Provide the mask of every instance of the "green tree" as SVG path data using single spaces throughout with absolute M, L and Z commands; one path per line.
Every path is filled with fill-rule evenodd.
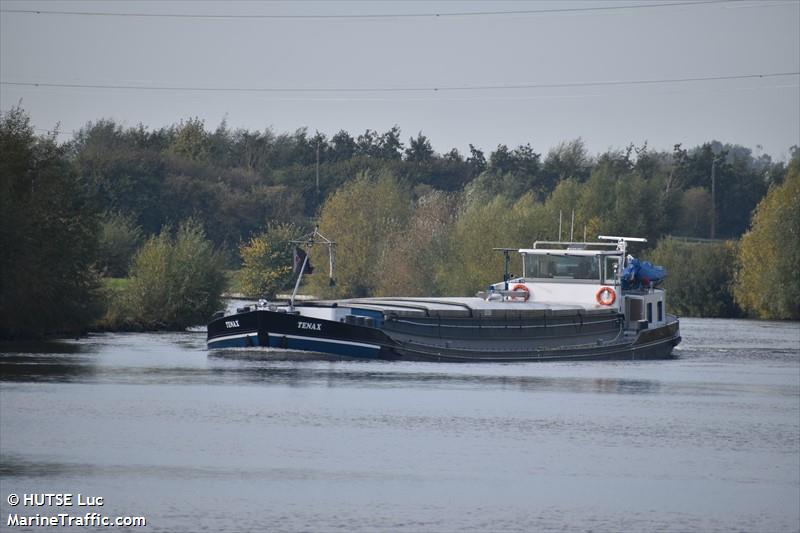
M 596 236 L 595 229 L 590 223 L 591 217 L 595 213 L 582 208 L 582 194 L 587 187 L 573 179 L 567 179 L 560 182 L 544 204 L 545 209 L 538 226 L 544 226 L 548 230 L 545 235 L 537 237 L 544 240 L 569 240 L 571 229 L 573 233 L 573 240 L 582 241 L 585 227 L 587 232 L 587 238 Z M 559 217 L 561 221 L 561 236 L 558 235 L 558 227 Z M 572 218 L 573 210 L 575 215 L 574 225 Z
M 102 275 L 110 277 L 126 277 L 133 256 L 140 244 L 142 239 L 141 227 L 136 225 L 131 216 L 125 216 L 115 213 L 106 213 L 103 217 L 100 228 L 98 248 L 98 257 L 97 268 Z
M 715 195 L 714 202 L 716 218 L 716 236 L 737 238 L 746 231 L 752 211 L 766 192 L 774 167 L 768 159 L 755 159 L 750 149 L 738 145 L 724 144 L 717 141 L 713 141 L 688 151 L 685 159 L 681 164 L 681 181 L 688 187 L 702 187 L 711 192 L 712 183 L 711 176 L 713 166 L 715 181 Z
M 98 217 L 89 200 L 85 188 L 74 172 L 66 157 L 65 148 L 56 144 L 54 138 L 35 137 L 28 116 L 20 107 L 0 114 L 0 249 L 0 338 L 36 338 L 59 333 L 80 333 L 102 311 L 99 305 L 99 279 L 93 267 L 96 256 Z
M 205 129 L 205 125 L 204 121 L 198 118 L 193 118 L 184 122 L 182 121 L 175 129 L 173 141 L 168 150 L 171 153 L 191 161 L 203 163 L 204 162 L 209 162 L 212 148 L 212 140 L 210 135 Z
M 132 217 L 147 233 L 158 232 L 163 222 L 164 213 L 170 206 L 163 210 L 162 188 L 165 171 L 161 153 L 167 142 L 163 137 L 163 132 L 149 133 L 142 128 L 125 130 L 114 121 L 102 120 L 95 123 L 90 123 L 78 132 L 69 147 L 77 174 L 87 186 L 97 211 L 110 211 Z
M 379 136 L 377 132 L 370 129 L 366 129 L 365 132 L 357 137 L 355 147 L 357 155 L 364 157 L 379 157 L 379 148 L 378 143 Z
M 395 125 L 379 137 L 378 143 L 379 151 L 379 157 L 389 160 L 398 160 L 402 157 L 403 149 L 403 145 L 400 139 L 401 132 L 399 126 Z
M 269 223 L 265 231 L 253 237 L 247 243 L 240 245 L 240 255 L 242 262 L 242 268 L 239 273 L 239 279 L 242 292 L 251 297 L 273 299 L 278 291 L 290 289 L 293 278 L 293 253 L 294 245 L 289 242 L 301 235 L 301 228 L 291 223 Z
M 201 225 L 196 221 L 188 220 L 180 226 L 174 239 L 167 227 L 159 235 L 151 237 L 142 247 L 133 260 L 130 282 L 112 314 L 118 323 L 111 326 L 133 326 L 145 329 L 159 329 L 180 330 L 192 325 L 206 323 L 212 314 L 220 308 L 225 281 L 222 269 L 223 263 L 221 256 L 206 237 Z
M 800 319 L 800 162 L 796 159 L 790 164 L 783 185 L 772 187 L 767 195 L 758 205 L 753 214 L 750 231 L 742 237 L 738 257 L 739 270 L 736 278 L 735 291 L 736 301 L 749 313 L 762 319 Z
M 341 130 L 331 138 L 331 158 L 335 161 L 341 161 L 351 159 L 356 154 L 356 142 L 350 134 L 344 130 Z
M 491 283 L 501 280 L 503 271 L 503 259 L 501 254 L 491 249 L 495 247 L 512 247 L 524 237 L 509 231 L 509 225 L 512 220 L 512 201 L 502 196 L 498 196 L 491 200 L 476 199 L 468 202 L 462 207 L 450 232 L 444 260 L 443 271 L 439 281 L 442 293 L 453 295 L 471 296 Z M 519 264 L 515 263 L 512 267 L 519 274 Z
M 411 200 L 409 191 L 400 185 L 391 174 L 384 173 L 374 179 L 365 174 L 361 174 L 345 185 L 329 198 L 322 207 L 320 217 L 320 232 L 337 242 L 337 286 L 334 294 L 359 297 L 374 294 L 383 275 L 378 268 L 379 260 L 391 236 L 406 226 L 411 212 Z M 311 287 L 316 292 L 322 294 L 327 292 L 322 276 L 312 276 Z
M 563 142 L 549 151 L 543 166 L 543 186 L 546 192 L 551 192 L 562 180 L 573 179 L 583 183 L 588 178 L 591 167 L 591 161 L 582 139 L 578 138 L 569 142 Z
M 611 152 L 603 155 L 586 183 L 581 186 L 580 198 L 575 212 L 581 223 L 576 220 L 576 231 L 584 222 L 587 226 L 587 234 L 593 236 L 599 233 L 644 237 L 655 243 L 664 232 L 667 222 L 666 209 L 669 204 L 662 200 L 661 183 L 655 179 L 647 180 L 632 168 L 628 154 L 621 157 Z
M 419 198 L 408 226 L 390 235 L 379 261 L 379 270 L 381 274 L 376 291 L 377 295 L 410 296 L 431 296 L 440 294 L 439 280 L 448 274 L 442 271 L 442 261 L 447 239 L 456 212 L 457 196 L 439 191 L 433 191 Z
M 428 162 L 434 157 L 434 151 L 428 138 L 419 132 L 417 138 L 409 137 L 409 145 L 405 152 L 406 161 L 414 162 L 419 164 Z
M 536 153 L 529 144 L 519 146 L 512 150 L 502 143 L 490 156 L 487 168 L 471 182 L 470 188 L 487 198 L 502 194 L 513 201 L 532 191 L 538 198 L 542 198 L 550 191 L 545 191 L 544 182 L 540 182 L 540 154 Z
M 708 191 L 700 187 L 694 187 L 682 192 L 679 204 L 678 216 L 672 227 L 673 233 L 681 236 L 705 238 L 710 237 L 711 196 Z

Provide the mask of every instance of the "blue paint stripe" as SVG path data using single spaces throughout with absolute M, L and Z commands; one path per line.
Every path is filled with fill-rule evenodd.
M 213 339 L 207 342 L 208 349 L 229 348 L 243 348 L 256 346 L 260 345 L 257 335 L 251 335 L 253 336 L 235 338 L 231 339 L 213 340 Z
M 360 346 L 328 342 L 321 340 L 286 338 L 272 334 L 269 338 L 269 346 L 277 348 L 284 348 L 296 350 L 310 351 L 351 357 L 368 358 L 376 358 L 381 350 L 379 349 Z

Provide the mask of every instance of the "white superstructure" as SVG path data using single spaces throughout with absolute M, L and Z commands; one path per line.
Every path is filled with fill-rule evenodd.
M 664 291 L 651 287 L 623 291 L 622 275 L 628 261 L 627 242 L 647 242 L 639 238 L 599 236 L 607 242 L 580 242 L 538 241 L 530 248 L 516 250 L 522 257 L 523 275 L 492 285 L 485 297 L 491 299 L 501 298 L 505 301 L 579 306 L 585 309 L 613 309 L 625 315 L 628 329 L 640 329 L 664 324 L 666 320 L 664 305 Z M 507 253 L 509 249 L 500 249 Z

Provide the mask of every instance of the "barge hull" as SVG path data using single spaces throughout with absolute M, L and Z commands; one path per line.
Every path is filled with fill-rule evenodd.
M 666 359 L 673 358 L 673 348 L 681 341 L 677 316 L 672 318 L 663 326 L 643 330 L 634 335 L 624 333 L 620 326 L 615 335 L 609 335 L 594 343 L 576 344 L 574 335 L 560 337 L 547 327 L 543 328 L 540 339 L 531 338 L 530 332 L 516 327 L 508 327 L 508 336 L 493 349 L 480 342 L 453 346 L 450 340 L 433 336 L 429 338 L 401 337 L 379 328 L 339 322 L 290 313 L 259 309 L 216 319 L 208 325 L 208 349 L 264 347 L 322 353 L 348 359 L 372 359 L 450 362 L 511 362 Z M 475 337 L 480 337 L 480 326 L 465 320 L 465 328 L 478 330 L 473 332 Z M 493 337 L 497 337 L 498 331 L 492 331 Z

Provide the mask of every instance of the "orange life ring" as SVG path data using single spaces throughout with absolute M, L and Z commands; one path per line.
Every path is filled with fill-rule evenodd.
M 616 294 L 614 290 L 610 287 L 601 287 L 596 295 L 596 299 L 599 304 L 605 306 L 609 306 L 613 305 L 616 299 Z
M 530 290 L 526 285 L 522 284 L 517 284 L 513 286 L 512 291 L 517 291 L 519 290 L 525 292 L 524 296 L 511 296 L 511 300 L 517 301 L 519 298 L 523 302 L 527 301 L 530 297 Z

